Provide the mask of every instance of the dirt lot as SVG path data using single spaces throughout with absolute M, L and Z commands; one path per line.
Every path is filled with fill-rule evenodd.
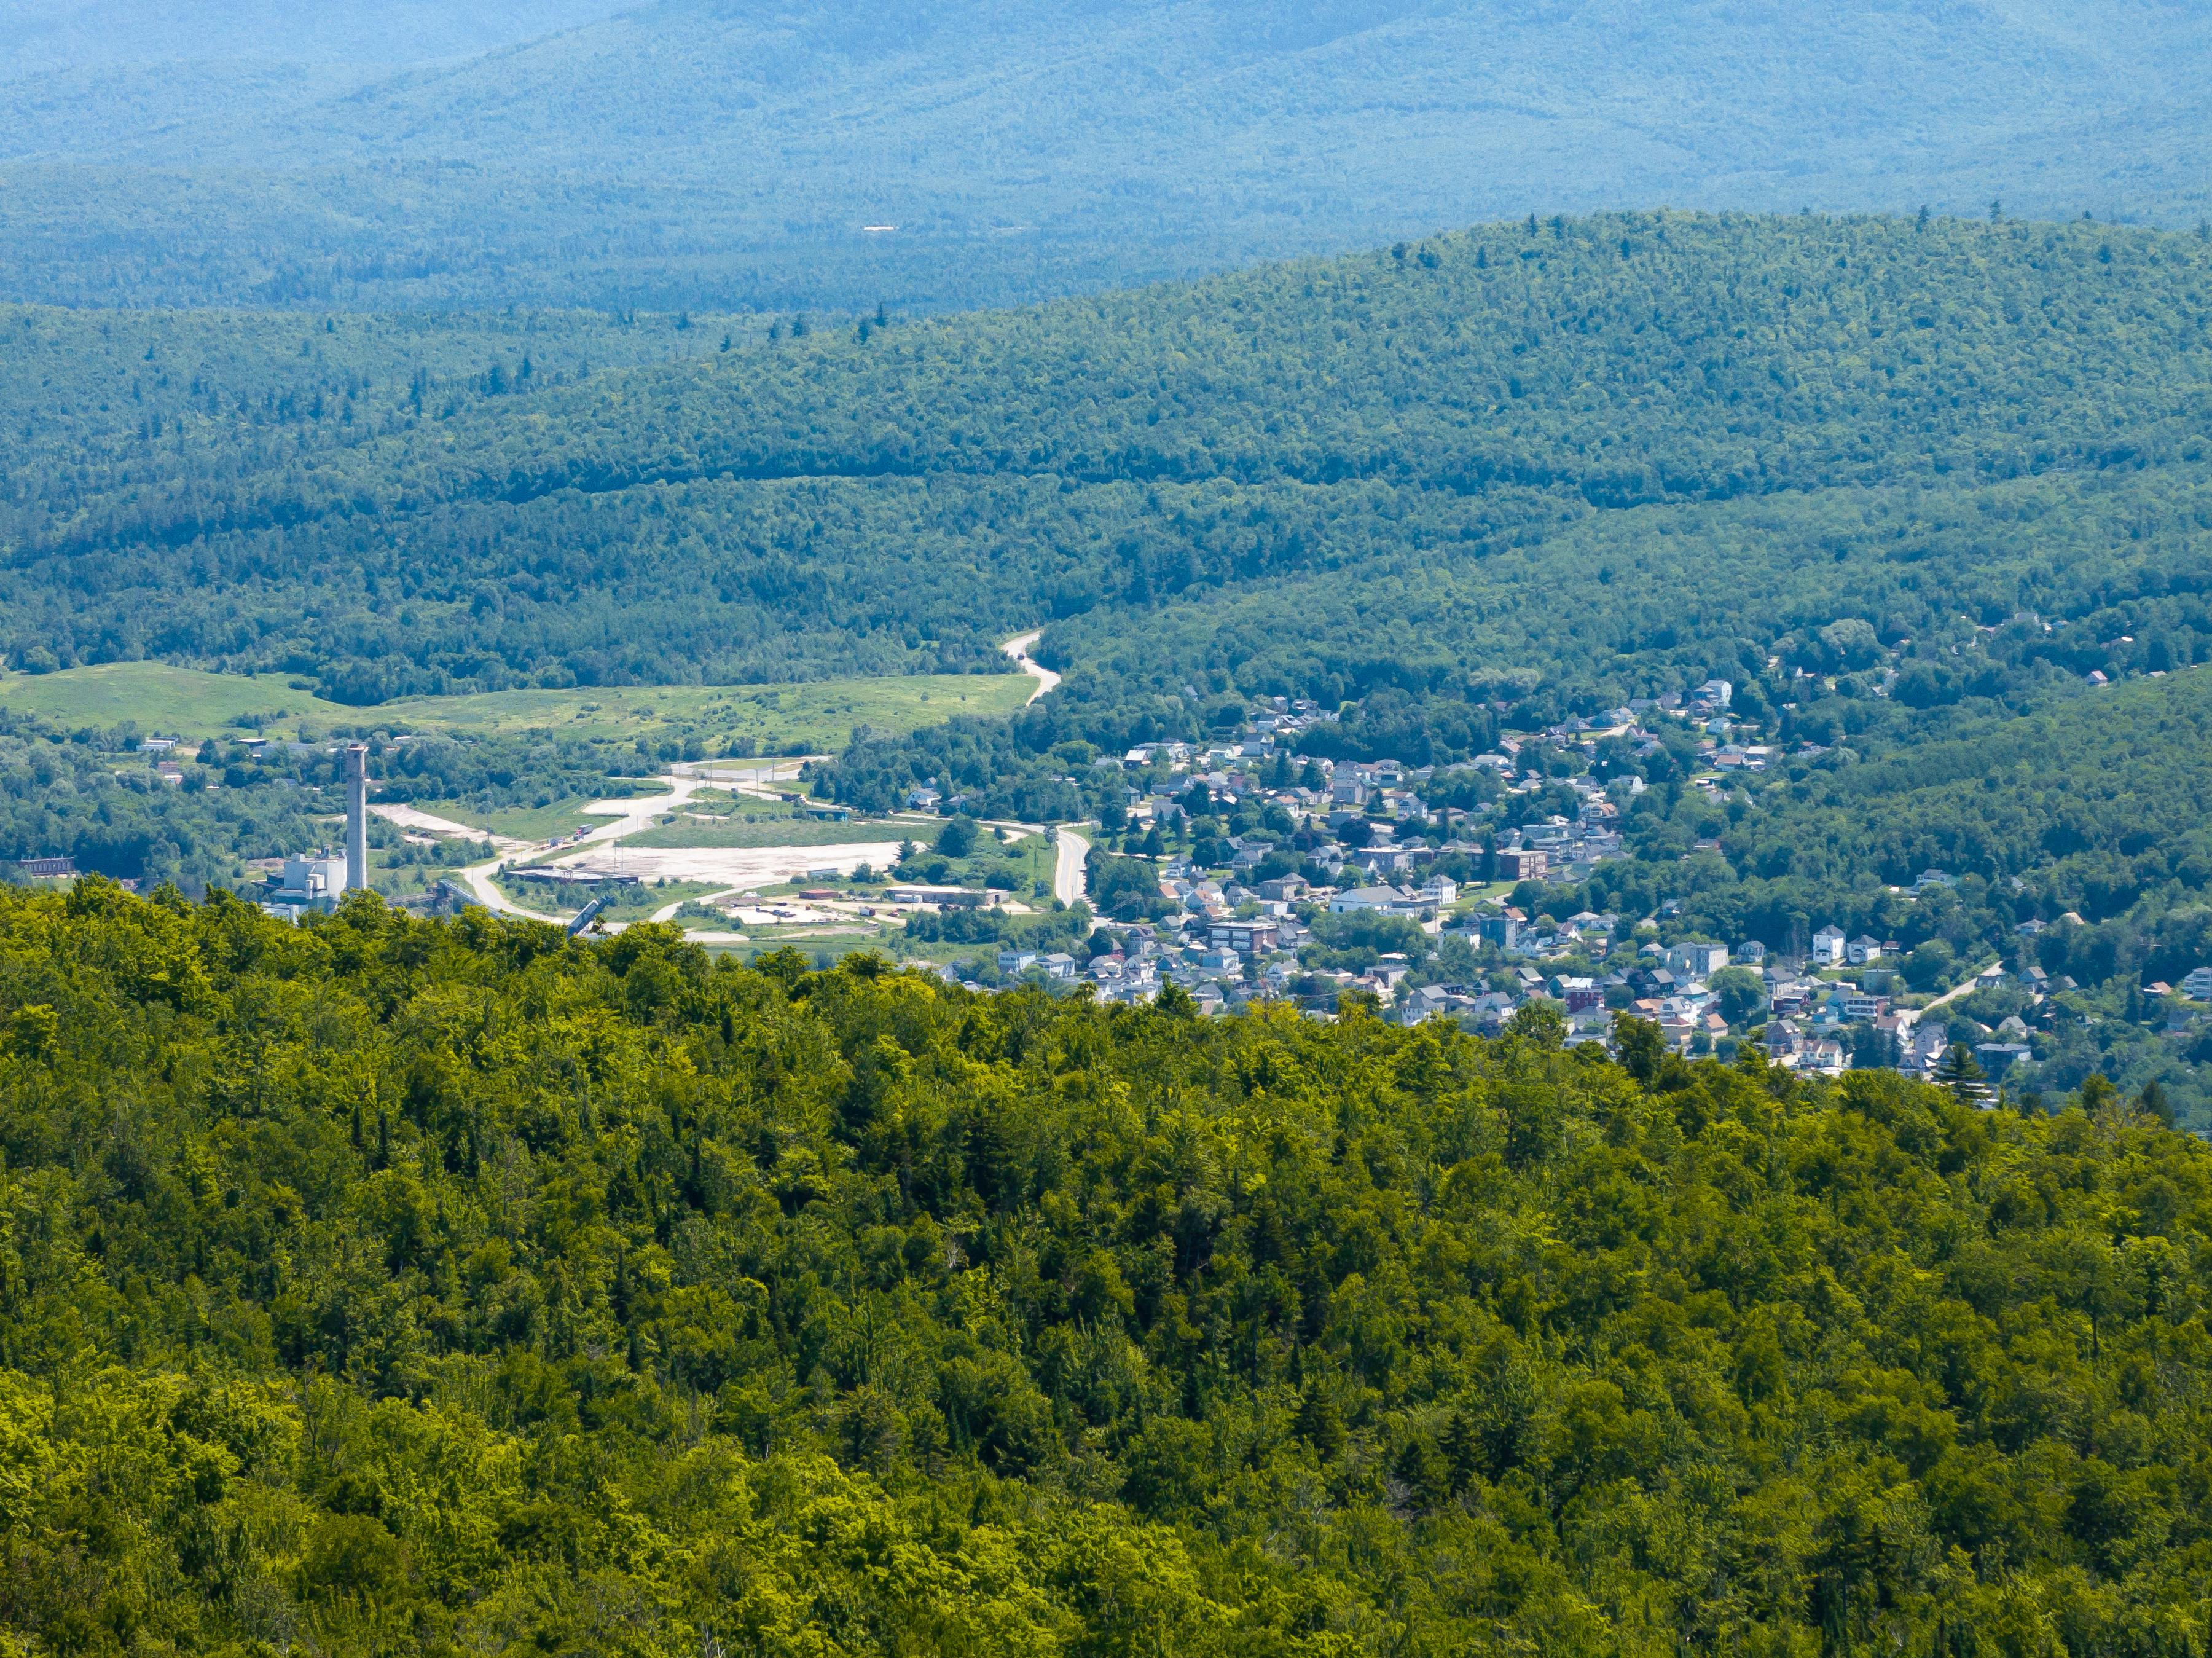
M 834 868 L 845 875 L 865 862 L 883 872 L 897 859 L 898 844 L 890 841 L 828 845 L 757 848 L 625 847 L 621 854 L 621 872 L 647 879 L 710 883 L 726 887 L 765 886 L 803 878 L 809 870 Z M 600 844 L 557 861 L 562 865 L 611 872 L 615 867 L 615 853 Z

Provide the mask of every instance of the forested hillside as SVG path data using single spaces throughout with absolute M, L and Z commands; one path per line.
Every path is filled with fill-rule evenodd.
M 0 312 L 8 357 L 0 378 L 0 430 L 8 433 L 8 505 L 51 499 L 62 513 L 86 511 L 103 485 L 139 493 L 300 465 L 304 456 L 402 429 L 408 420 L 447 418 L 481 398 L 525 394 L 611 369 L 707 355 L 731 343 L 733 319 L 717 317 L 564 312 L 308 318 L 284 313 L 74 313 L 11 307 Z M 10 545 L 25 526 L 11 517 L 6 527 Z
M 1498 227 L 1367 255 L 1004 314 L 739 337 L 694 362 L 534 386 L 499 351 L 502 395 L 392 403 L 422 353 L 395 342 L 374 379 L 399 417 L 346 439 L 347 400 L 328 396 L 273 445 L 249 413 L 272 395 L 265 366 L 227 367 L 185 331 L 128 368 L 132 395 L 165 377 L 170 415 L 101 459 L 56 466 L 38 383 L 13 388 L 25 440 L 8 477 L 0 621 L 13 647 L 83 661 L 137 653 L 309 672 L 341 700 L 517 683 L 753 678 L 993 665 L 994 639 L 1049 616 L 1046 656 L 1071 668 L 1064 717 L 1111 740 L 1197 688 L 1347 694 L 1379 683 L 1425 691 L 1491 681 L 1583 708 L 1729 664 L 1763 665 L 1781 638 L 1867 618 L 1888 639 L 2036 611 L 2084 628 L 2021 643 L 2020 673 L 2060 655 L 2072 671 L 2141 604 L 2187 627 L 2202 603 L 2212 242 L 2087 225 L 1646 216 Z M 122 323 L 23 309 L 0 327 L 55 341 Z M 125 367 L 108 351 L 107 380 L 79 396 L 114 424 Z
M 11 1548 L 0 1614 L 31 1651 L 574 1651 L 654 1653 L 2190 1652 L 2204 1642 L 2208 1153 L 2092 1085 L 2081 1109 L 2028 1120 L 1870 1072 L 1831 1084 L 1707 1062 L 1615 1069 L 1530 1012 L 1502 1041 L 1266 1014 L 1223 1023 L 1029 995 L 979 999 L 859 959 L 820 975 L 781 956 L 745 972 L 646 926 L 588 945 L 543 929 L 406 921 L 368 898 L 299 930 L 236 904 L 129 900 L 95 883 L 64 899 L 0 895 L 0 1514 Z
M 1487 217 L 1656 204 L 1773 210 L 1983 211 L 1993 197 L 2037 216 L 2122 216 L 2185 225 L 2208 205 L 2195 138 L 2204 125 L 2212 28 L 2198 8 L 2123 0 L 1908 8 L 1871 3 L 1522 5 L 1514 0 L 1340 0 L 1288 9 L 1255 0 L 1087 0 L 1080 5 L 674 0 L 432 8 L 396 0 L 301 7 L 39 0 L 0 16 L 0 295 L 76 304 L 575 305 L 712 308 L 939 308 L 1021 301 L 1391 240 Z

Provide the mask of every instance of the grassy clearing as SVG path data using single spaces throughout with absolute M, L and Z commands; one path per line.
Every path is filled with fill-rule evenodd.
M 702 787 L 696 791 L 683 811 L 687 817 L 726 820 L 751 819 L 788 821 L 803 817 L 803 808 L 785 799 L 768 799 L 758 795 L 713 787 Z
M 526 841 L 544 841 L 581 828 L 602 825 L 608 820 L 585 813 L 582 808 L 590 802 L 576 798 L 539 807 L 489 809 L 460 801 L 412 802 L 418 810 L 495 834 Z
M 290 729 L 296 721 L 322 732 L 335 722 L 356 720 L 362 711 L 321 700 L 304 683 L 281 675 L 247 676 L 208 673 L 156 661 L 101 665 L 40 675 L 14 673 L 0 676 L 0 707 L 70 725 L 111 727 L 134 723 L 145 734 L 202 738 L 243 729 Z
M 1057 850 L 1035 834 L 1002 843 L 987 833 L 979 836 L 974 853 L 963 859 L 949 860 L 929 848 L 933 837 L 926 826 L 908 826 L 904 838 L 914 840 L 921 849 L 902 878 L 918 880 L 931 884 L 984 885 L 993 875 L 1012 878 L 1012 887 L 1000 886 L 1027 902 L 1034 897 L 1036 883 L 1044 883 L 1048 892 L 1056 864 Z
M 305 681 L 282 675 L 223 675 L 153 661 L 103 665 L 42 674 L 0 675 L 0 706 L 74 726 L 137 725 L 145 733 L 197 738 L 252 730 L 321 737 L 355 728 L 488 735 L 544 730 L 595 740 L 630 740 L 640 737 L 696 738 L 716 752 L 733 740 L 749 741 L 760 751 L 842 749 L 858 726 L 902 732 L 963 714 L 1009 714 L 1023 706 L 1034 683 L 1023 675 L 914 677 L 732 687 L 648 687 L 512 691 L 453 697 L 404 699 L 367 709 L 334 703 L 316 696 Z
M 856 819 L 842 823 L 787 817 L 757 823 L 731 822 L 679 822 L 626 836 L 626 844 L 634 847 L 720 848 L 758 848 L 844 845 L 874 840 L 898 841 L 912 837 L 912 826 Z
M 413 721 L 418 728 L 490 733 L 546 729 L 592 739 L 627 739 L 640 736 L 698 737 L 717 750 L 732 738 L 750 739 L 763 753 L 802 746 L 810 751 L 843 748 L 859 726 L 902 732 L 963 714 L 1006 714 L 1023 707 L 1033 685 L 1025 676 L 916 677 L 743 687 L 649 687 L 575 690 L 524 690 L 452 698 L 402 700 L 370 712 L 377 721 Z
M 665 782 L 656 780 L 635 780 L 629 785 L 627 795 L 611 794 L 590 798 L 575 797 L 532 807 L 488 808 L 466 801 L 416 801 L 408 803 L 419 811 L 495 834 L 523 840 L 547 841 L 581 828 L 602 828 L 611 820 L 605 816 L 588 813 L 583 809 L 599 799 L 623 798 L 638 799 L 668 792 Z

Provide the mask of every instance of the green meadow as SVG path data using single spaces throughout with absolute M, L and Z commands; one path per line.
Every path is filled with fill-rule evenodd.
M 598 797 L 567 797 L 540 806 L 489 807 L 471 801 L 422 800 L 408 803 L 424 813 L 493 834 L 532 841 L 549 841 L 580 829 L 602 828 L 610 821 L 606 817 L 586 812 L 584 809 L 596 799 L 635 799 L 665 790 L 653 780 L 633 780 Z
M 666 686 L 517 690 L 447 697 L 410 698 L 364 708 L 319 698 L 305 681 L 283 675 L 222 674 L 144 660 L 42 673 L 0 675 L 0 708 L 42 716 L 71 726 L 137 726 L 144 734 L 201 738 L 254 729 L 290 734 L 303 727 L 318 737 L 355 729 L 492 735 L 543 730 L 599 741 L 665 736 L 697 738 L 718 751 L 733 739 L 748 739 L 760 751 L 842 749 L 863 725 L 881 732 L 905 732 L 961 714 L 1010 714 L 1026 701 L 1034 683 L 1021 674 L 866 678 L 743 686 Z

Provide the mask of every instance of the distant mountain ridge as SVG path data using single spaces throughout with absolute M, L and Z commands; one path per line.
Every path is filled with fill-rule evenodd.
M 117 1 L 69 9 L 49 3 L 0 27 L 0 133 L 1 293 L 67 302 L 392 305 L 522 303 L 867 310 L 996 304 L 1364 244 L 1504 215 L 1634 206 L 1986 210 L 2193 222 L 2210 199 L 2196 139 L 2212 112 L 2212 16 L 2197 8 L 2116 0 L 2076 8 L 2027 0 L 1921 9 L 1792 0 L 1754 9 L 1698 0 L 1657 17 L 1626 0 L 1531 4 L 1515 0 L 1340 0 L 1291 13 L 1251 0 L 1098 0 L 1067 7 L 678 0 L 624 9 L 595 0 L 433 25 L 392 6 L 210 29 L 204 50 L 173 47 L 192 15 Z M 51 42 L 94 35 L 140 44 L 58 64 Z M 394 20 L 382 41 L 363 19 Z
M 148 0 L 11 0 L 0 24 L 0 82 L 58 72 L 154 68 L 174 73 L 180 66 L 246 63 L 343 66 L 368 77 L 416 64 L 462 58 L 550 36 L 567 27 L 620 12 L 636 0 L 473 0 L 467 5 L 440 4 L 434 0 L 329 0 L 315 4 L 288 3 L 288 0 L 224 0 L 224 3 L 152 3 Z

